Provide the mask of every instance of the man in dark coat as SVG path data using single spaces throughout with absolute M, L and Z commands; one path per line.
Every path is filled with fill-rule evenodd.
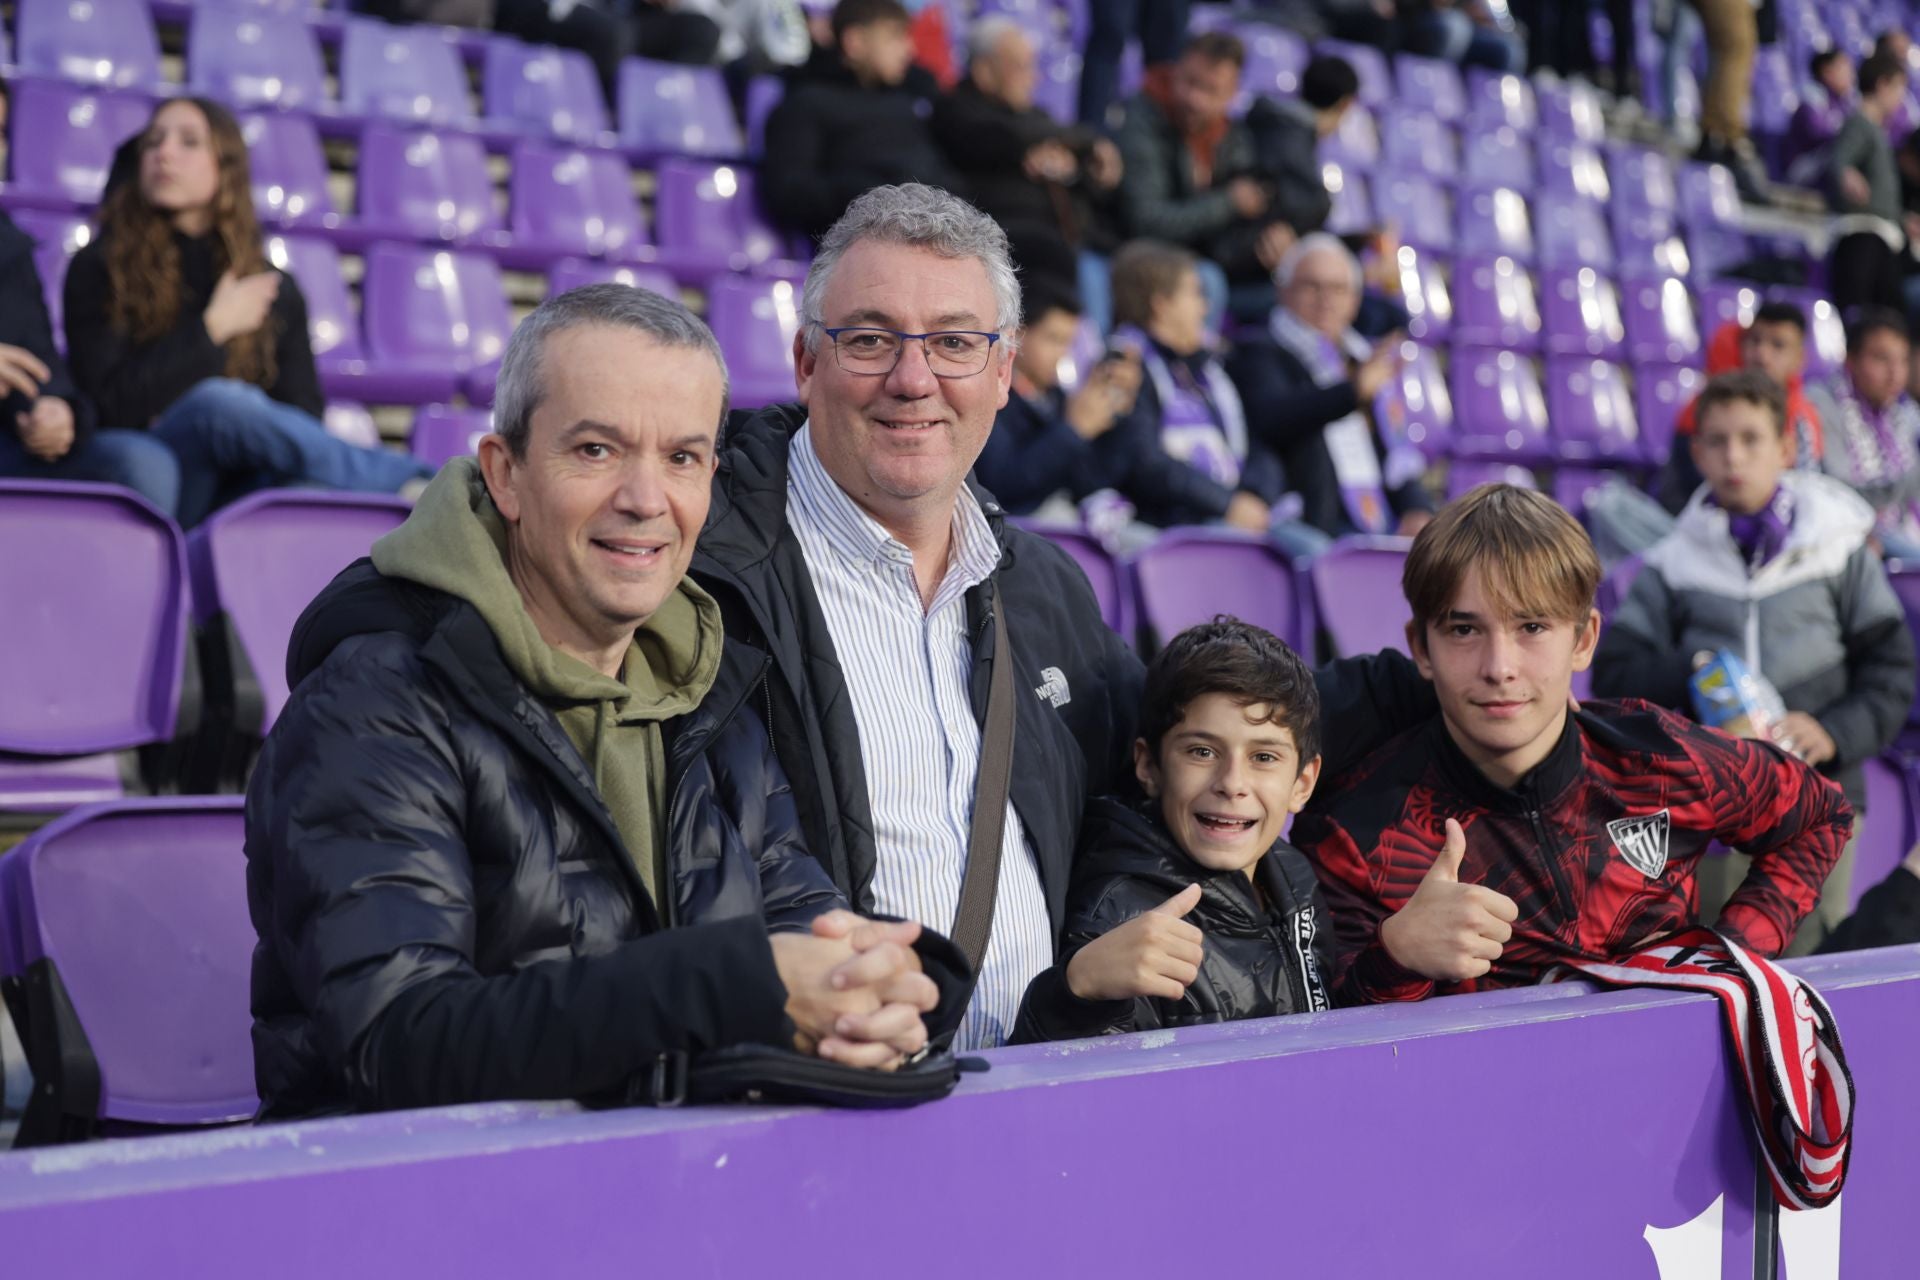
M 956 991 L 964 965 L 945 941 L 855 918 L 802 844 L 792 794 L 751 710 L 766 660 L 723 639 L 716 602 L 683 577 L 707 506 L 726 382 L 717 343 L 678 302 L 611 284 L 551 299 L 519 328 L 504 359 L 494 435 L 441 472 L 408 522 L 342 574 L 298 623 L 288 663 L 293 696 L 266 743 L 247 798 L 248 899 L 258 936 L 252 996 L 257 1080 L 266 1118 L 515 1098 L 640 1099 L 660 1058 L 743 1043 L 789 1046 L 851 1065 L 888 1066 L 923 1047 L 940 994 L 911 948 L 917 941 Z

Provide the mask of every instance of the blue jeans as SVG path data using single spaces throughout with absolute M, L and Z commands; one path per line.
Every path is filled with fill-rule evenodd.
M 28 453 L 13 432 L 0 429 L 0 477 L 37 480 L 84 481 L 121 485 L 138 493 L 169 516 L 176 516 L 181 488 L 181 473 L 178 461 L 167 445 L 146 432 L 127 430 L 102 430 L 61 458 L 49 464 Z
M 1079 94 L 1079 120 L 1098 129 L 1105 126 L 1108 107 L 1117 93 L 1121 60 L 1128 39 L 1137 33 L 1140 37 L 1144 63 L 1149 66 L 1175 61 L 1186 36 L 1189 0 L 1095 0 L 1089 9 L 1090 25 L 1084 52 Z
M 1526 47 L 1517 36 L 1475 23 L 1469 15 L 1456 8 L 1426 14 L 1414 20 L 1408 41 L 1410 50 L 1428 56 L 1466 65 L 1486 67 L 1498 72 L 1524 74 L 1526 67 Z
M 1078 252 L 1078 282 L 1083 318 L 1091 322 L 1103 337 L 1112 330 L 1112 310 L 1109 261 L 1106 257 L 1088 250 Z
M 217 378 L 200 382 L 165 411 L 155 425 L 153 433 L 170 445 L 180 460 L 181 475 L 178 519 L 185 528 L 199 523 L 225 499 L 259 487 L 301 485 L 361 492 L 395 493 L 411 480 L 432 475 L 432 468 L 409 456 L 391 450 L 362 448 L 329 434 L 322 423 L 305 411 L 273 400 L 261 388 L 231 379 Z

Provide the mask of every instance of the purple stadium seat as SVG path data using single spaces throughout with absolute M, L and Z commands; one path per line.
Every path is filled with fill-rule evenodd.
M 1704 385 L 1705 375 L 1697 369 L 1685 366 L 1641 365 L 1636 370 L 1636 417 L 1641 428 L 1644 455 L 1656 464 L 1666 458 L 1673 442 L 1675 423 L 1681 411 L 1692 402 Z
M 549 274 L 549 295 L 557 295 L 589 284 L 616 283 L 649 290 L 677 300 L 680 295 L 679 285 L 670 274 L 658 266 L 621 264 L 606 261 L 569 258 L 555 263 Z
M 0 961 L 11 999 L 23 1001 L 24 1041 L 37 1085 L 16 1141 L 27 1147 L 155 1126 L 197 1126 L 246 1122 L 257 1108 L 249 1010 L 250 967 L 255 938 L 246 901 L 243 798 L 212 796 L 128 801 L 87 806 L 49 823 L 0 863 L 0 903 L 14 934 Z
M 1645 456 L 1628 380 L 1617 364 L 1577 357 L 1556 357 L 1548 360 L 1547 377 L 1548 410 L 1556 456 L 1563 462 L 1634 466 L 1651 460 Z
M 437 467 L 454 458 L 476 453 L 480 439 L 492 430 L 492 415 L 489 410 L 436 404 L 422 407 L 415 412 L 408 446 L 413 456 Z
M 1305 41 L 1291 31 L 1262 24 L 1246 24 L 1237 28 L 1246 52 L 1239 97 L 1244 100 L 1260 94 L 1282 97 L 1297 96 L 1300 76 L 1310 58 L 1309 49 Z
M 511 228 L 514 241 L 512 252 L 500 254 L 507 266 L 549 262 L 563 256 L 633 259 L 649 250 L 648 236 L 626 161 L 615 152 L 574 148 L 540 142 L 522 143 L 513 154 L 511 185 Z
M 726 355 L 732 383 L 732 405 L 738 408 L 754 408 L 796 400 L 792 347 L 799 325 L 800 290 L 792 281 L 724 276 L 715 279 L 709 287 L 706 318 Z
M 177 526 L 138 496 L 117 486 L 0 479 L 0 600 L 6 600 L 6 663 L 0 663 L 0 809 L 56 810 L 121 794 L 118 766 L 109 753 L 171 741 L 178 725 L 186 658 L 188 592 L 184 541 Z
M 1437 350 L 1407 342 L 1402 347 L 1403 363 L 1385 385 L 1374 403 L 1375 418 L 1384 436 L 1393 444 L 1406 443 L 1419 449 L 1430 459 L 1444 455 L 1454 433 L 1454 414 L 1450 389 Z
M 1660 212 L 1628 212 L 1616 205 L 1613 217 L 1615 270 L 1625 280 L 1685 277 L 1691 273 L 1691 258 L 1686 244 L 1679 234 L 1673 214 Z
M 1685 282 L 1677 279 L 1661 281 L 1641 280 L 1632 282 L 1624 287 L 1623 310 L 1629 356 L 1635 363 L 1696 364 L 1701 360 L 1702 345 L 1689 288 Z
M 1730 322 L 1737 323 L 1743 328 L 1752 322 L 1761 300 L 1758 288 L 1751 284 L 1735 280 L 1704 284 L 1695 290 L 1699 300 L 1700 330 L 1709 343 L 1722 326 Z
M 43 80 L 23 80 L 12 87 L 11 146 L 12 181 L 7 186 L 8 203 L 56 209 L 90 208 L 100 200 L 114 152 L 121 142 L 143 129 L 152 110 L 148 98 L 134 93 L 98 92 Z
M 1811 382 L 1837 373 L 1845 361 L 1846 348 L 1844 323 L 1833 303 L 1823 294 L 1814 290 L 1782 288 L 1768 291 L 1768 297 L 1799 304 L 1807 318 L 1809 327 L 1806 348 L 1806 379 Z
M 15 54 L 21 71 L 79 85 L 129 89 L 155 89 L 161 84 L 158 43 L 152 17 L 142 0 L 20 0 L 16 8 Z
M 1416 174 L 1380 173 L 1375 176 L 1373 191 L 1376 214 L 1382 222 L 1397 227 L 1400 240 L 1423 250 L 1449 252 L 1456 243 L 1452 202 L 1443 188 L 1433 180 Z
M 368 249 L 362 293 L 368 360 L 363 378 L 356 379 L 359 398 L 377 403 L 425 403 L 446 400 L 463 390 L 475 402 L 490 403 L 499 361 L 513 324 L 496 263 L 484 255 L 382 243 Z
M 247 144 L 256 211 L 264 222 L 302 230 L 311 229 L 333 235 L 346 226 L 334 205 L 328 182 L 328 167 L 320 137 L 311 119 L 292 112 L 241 116 L 240 125 Z
M 1468 68 L 1466 74 L 1468 128 L 1485 131 L 1508 126 L 1529 134 L 1537 128 L 1539 119 L 1536 95 L 1530 82 L 1520 76 L 1493 72 L 1482 68 Z
M 1608 153 L 1613 189 L 1621 208 L 1629 212 L 1676 214 L 1680 205 L 1677 182 L 1672 161 L 1661 151 L 1629 143 L 1618 142 L 1608 144 Z
M 1373 108 L 1384 106 L 1395 98 L 1394 78 L 1383 51 L 1373 46 L 1335 40 L 1322 40 L 1315 48 L 1314 53 L 1339 57 L 1353 67 L 1359 79 L 1359 102 Z
M 1309 568 L 1318 623 L 1331 639 L 1335 656 L 1347 657 L 1375 653 L 1389 648 L 1408 653 L 1405 626 L 1412 616 L 1400 586 L 1409 543 L 1408 539 L 1381 537 L 1344 537 L 1314 560 Z
M 784 243 L 759 207 L 754 173 L 748 168 L 686 160 L 668 160 L 658 167 L 655 221 L 658 261 L 685 282 L 697 282 L 719 273 L 752 270 L 763 274 L 783 276 L 801 274 L 805 269 L 784 257 Z
M 1849 890 L 1849 910 L 1857 906 L 1860 896 L 1893 873 L 1915 841 L 1915 818 L 1911 766 L 1904 767 L 1897 756 L 1880 756 L 1863 761 L 1867 807 L 1873 821 L 1862 823 L 1855 855 L 1854 875 Z
M 1378 128 L 1372 111 L 1356 102 L 1343 116 L 1334 134 L 1322 140 L 1319 146 L 1320 158 L 1340 164 L 1347 169 L 1370 170 L 1379 162 L 1381 147 Z
M 1458 204 L 1458 249 L 1463 254 L 1505 254 L 1525 262 L 1532 262 L 1535 244 L 1526 197 L 1519 191 L 1508 187 L 1463 191 Z
M 1448 468 L 1446 484 L 1446 498 L 1450 503 L 1483 484 L 1501 483 L 1531 490 L 1538 489 L 1538 481 L 1533 469 L 1519 464 L 1484 460 L 1460 460 L 1452 463 Z
M 745 120 L 748 154 L 757 160 L 763 153 L 765 124 L 772 111 L 784 98 L 785 82 L 775 75 L 756 75 L 748 83 L 745 100 Z
M 743 156 L 746 144 L 719 69 L 685 66 L 630 57 L 622 63 L 619 84 L 619 119 L 621 140 L 626 146 L 647 157 L 677 155 L 729 160 Z
M 1545 400 L 1533 360 L 1510 351 L 1456 346 L 1451 367 L 1451 384 L 1456 421 L 1451 453 L 1458 458 L 1486 458 L 1524 462 L 1544 461 L 1554 457 Z
M 1540 283 L 1545 348 L 1550 354 L 1581 355 L 1613 359 L 1624 350 L 1625 334 L 1618 293 L 1614 283 L 1588 266 L 1572 269 L 1548 269 L 1541 272 Z
M 485 151 L 477 136 L 448 131 L 434 132 L 378 123 L 369 125 L 362 136 L 358 160 L 358 229 L 363 235 L 497 246 L 506 240 L 488 171 Z
M 269 260 L 295 278 L 306 301 L 310 342 L 323 386 L 330 393 L 344 389 L 351 393 L 360 391 L 359 377 L 365 373 L 366 361 L 359 326 L 342 272 L 338 252 L 328 241 L 293 235 L 273 235 L 266 240 Z
M 475 119 L 466 76 L 451 29 L 431 26 L 396 26 L 352 16 L 346 20 L 340 54 L 340 93 L 343 109 L 354 114 L 412 122 L 471 127 Z
M 1134 570 L 1139 610 L 1156 646 L 1162 646 L 1187 627 L 1210 620 L 1219 613 L 1230 613 L 1270 631 L 1301 651 L 1312 652 L 1305 587 L 1297 567 L 1267 539 L 1225 529 L 1171 528 L 1134 557 Z
M 1553 476 L 1553 493 L 1555 500 L 1577 518 L 1583 518 L 1588 503 L 1595 493 L 1611 481 L 1615 473 L 1605 470 L 1580 467 L 1560 467 Z M 1598 607 L 1598 593 L 1596 593 L 1596 607 Z
M 1437 180 L 1449 180 L 1457 172 L 1460 164 L 1460 146 L 1453 127 L 1435 117 L 1413 111 L 1390 109 L 1382 113 L 1380 120 L 1381 148 L 1381 167 L 1397 172 L 1420 173 Z
M 363 448 L 381 448 L 383 443 L 379 429 L 369 410 L 364 405 L 346 401 L 329 401 L 324 407 L 322 421 L 329 434 Z
M 1458 66 L 1446 61 L 1403 53 L 1394 58 L 1399 105 L 1450 122 L 1460 121 L 1468 115 L 1467 93 Z
M 1463 181 L 1477 185 L 1514 187 L 1529 190 L 1535 185 L 1534 159 L 1531 145 L 1518 131 L 1505 126 L 1490 130 L 1468 130 L 1462 149 Z
M 528 45 L 510 38 L 496 36 L 487 46 L 483 74 L 483 105 L 487 125 L 580 143 L 600 141 L 611 135 L 608 113 L 591 60 L 580 50 Z
M 1463 256 L 1456 264 L 1452 285 L 1452 300 L 1456 311 L 1451 335 L 1456 343 L 1514 349 L 1529 352 L 1538 351 L 1543 323 L 1537 303 L 1533 279 L 1524 266 L 1505 255 L 1493 258 Z
M 69 214 L 46 213 L 23 210 L 13 217 L 17 225 L 36 242 L 34 260 L 48 310 L 51 330 L 56 346 L 64 352 L 63 299 L 63 284 L 67 266 L 73 255 L 92 238 L 92 228 L 84 218 Z
M 1607 167 L 1599 151 L 1589 144 L 1548 137 L 1541 140 L 1537 152 L 1539 178 L 1542 190 L 1549 194 L 1578 197 L 1603 205 L 1611 200 L 1612 190 Z
M 1793 67 L 1789 64 L 1786 52 L 1776 44 L 1760 45 L 1755 53 L 1750 126 L 1755 133 L 1767 137 L 1778 137 L 1786 132 L 1799 102 Z
M 1704 282 L 1725 275 L 1734 274 L 1753 257 L 1753 249 L 1748 237 L 1736 229 L 1725 227 L 1698 227 L 1686 232 L 1689 259 L 1696 279 Z
M 1599 96 L 1592 87 L 1576 81 L 1568 81 L 1557 84 L 1537 86 L 1537 98 L 1542 129 L 1548 135 L 1566 140 L 1598 144 L 1605 139 L 1605 123 Z
M 1058 546 L 1069 555 L 1087 576 L 1107 626 L 1131 644 L 1135 627 L 1131 574 L 1128 566 L 1110 555 L 1095 537 L 1080 528 L 1039 522 L 1017 521 L 1022 527 Z
M 1329 161 L 1322 164 L 1322 176 L 1333 203 L 1324 229 L 1334 234 L 1343 236 L 1368 232 L 1377 225 L 1368 181 L 1360 172 L 1344 170 L 1339 164 Z
M 1567 268 L 1586 266 L 1611 271 L 1614 264 L 1613 244 L 1602 205 L 1579 196 L 1559 194 L 1544 194 L 1537 199 L 1535 223 L 1541 264 L 1545 266 Z
M 1687 163 L 1681 167 L 1678 178 L 1679 208 L 1682 222 L 1690 231 L 1711 227 L 1738 228 L 1741 224 L 1741 202 L 1731 171 L 1723 164 Z
M 1413 338 L 1430 345 L 1443 343 L 1452 334 L 1455 311 L 1450 284 L 1440 262 L 1435 255 L 1423 253 L 1410 245 L 1401 245 L 1396 252 L 1396 264 L 1400 288 L 1400 300 L 1409 317 L 1406 331 Z
M 1077 120 L 1078 92 L 1083 60 L 1076 47 L 1056 43 L 1039 54 L 1039 76 L 1034 93 L 1034 103 L 1056 121 L 1070 125 Z M 755 106 L 750 91 L 748 102 L 750 127 L 753 119 L 751 113 Z M 750 133 L 750 143 L 755 139 Z
M 200 7 L 190 20 L 187 49 L 189 85 L 193 92 L 217 99 L 237 108 L 268 106 L 304 111 L 326 108 L 325 70 L 319 44 L 311 28 L 298 16 L 264 11 L 241 13 Z

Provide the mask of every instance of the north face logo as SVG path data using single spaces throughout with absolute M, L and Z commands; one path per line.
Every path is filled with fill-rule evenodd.
M 1616 820 L 1607 824 L 1607 831 L 1619 853 L 1631 866 L 1650 879 L 1660 876 L 1667 863 L 1670 826 L 1670 809 L 1664 809 L 1644 817 Z
M 1043 683 L 1035 689 L 1036 696 L 1049 701 L 1054 708 L 1062 707 L 1071 701 L 1070 689 L 1064 673 L 1057 667 L 1047 667 L 1042 670 Z

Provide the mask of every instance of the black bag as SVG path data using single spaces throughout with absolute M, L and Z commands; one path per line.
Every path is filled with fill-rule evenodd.
M 948 1052 L 929 1054 L 890 1073 L 822 1060 L 790 1049 L 760 1044 L 741 1044 L 694 1055 L 678 1052 L 660 1055 L 651 1071 L 636 1077 L 629 1087 L 627 1103 L 668 1107 L 736 1102 L 802 1104 L 858 1109 L 889 1109 L 909 1107 L 943 1098 L 953 1091 L 962 1073 L 988 1070 L 985 1059 L 959 1058 Z

